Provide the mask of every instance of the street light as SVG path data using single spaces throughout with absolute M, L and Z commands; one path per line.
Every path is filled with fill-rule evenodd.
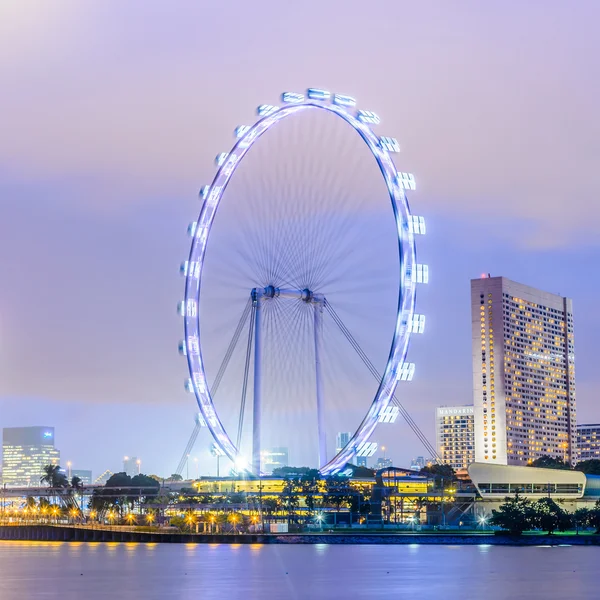
M 138 470 L 138 476 L 141 472 L 141 460 L 139 459 L 138 458 L 136 462 Z
M 153 522 L 155 518 L 153 513 L 152 512 L 148 512 L 146 515 L 146 519 L 148 524 L 151 525 Z
M 67 461 L 67 467 L 68 479 L 71 480 L 71 472 L 72 474 L 71 468 L 72 464 L 71 461 Z

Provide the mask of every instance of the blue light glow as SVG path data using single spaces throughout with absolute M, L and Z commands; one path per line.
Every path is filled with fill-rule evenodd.
M 359 110 L 357 115 L 357 119 L 361 122 L 367 124 L 378 124 L 381 122 L 379 116 L 375 113 L 371 111 Z
M 271 105 L 263 104 L 264 105 L 260 105 L 257 109 L 257 114 L 262 117 L 268 116 L 268 115 L 272 114 L 277 111 L 279 107 Z
M 379 414 L 378 423 L 394 423 L 398 416 L 399 412 L 399 408 L 396 406 L 388 406 L 382 410 Z
M 400 372 L 400 381 L 412 381 L 415 371 L 415 363 L 403 363 Z
M 222 152 L 216 156 L 215 161 L 216 165 L 219 167 L 223 165 L 228 156 L 228 153 L 224 152 Z
M 399 172 L 397 176 L 397 181 L 398 185 L 407 190 L 412 190 L 412 191 L 416 190 L 416 182 L 413 174 L 409 173 Z
M 197 222 L 195 221 L 188 225 L 187 232 L 188 236 L 193 237 L 194 237 L 197 227 Z
M 370 457 L 374 455 L 377 449 L 377 442 L 372 442 L 365 441 L 361 443 L 356 447 L 356 457 Z
M 356 104 L 356 99 L 346 95 L 334 94 L 333 103 L 340 106 L 350 107 L 354 107 Z
M 206 199 L 210 189 L 210 185 L 206 185 L 202 187 L 199 193 L 199 197 L 203 200 Z
M 420 334 L 424 333 L 426 319 L 425 315 L 419 314 L 413 314 L 411 319 L 408 324 L 410 333 Z
M 411 272 L 411 281 L 415 283 L 423 284 L 427 284 L 429 281 L 429 276 L 428 265 L 422 264 L 416 264 Z
M 389 152 L 393 152 L 397 153 L 400 152 L 400 147 L 398 142 L 395 138 L 383 136 L 379 138 L 380 140 L 381 147 Z
M 282 95 L 282 101 L 286 103 L 300 103 L 304 102 L 304 95 L 299 93 L 291 92 L 284 92 Z
M 408 228 L 410 233 L 422 235 L 426 234 L 426 226 L 424 217 L 420 216 L 411 215 L 411 216 L 408 222 Z
M 236 138 L 240 138 L 244 136 L 251 128 L 250 126 L 246 125 L 242 125 L 237 127 L 234 131 L 234 134 Z
M 330 92 L 325 90 L 314 88 L 309 88 L 307 91 L 308 98 L 318 100 L 329 100 L 331 96 Z

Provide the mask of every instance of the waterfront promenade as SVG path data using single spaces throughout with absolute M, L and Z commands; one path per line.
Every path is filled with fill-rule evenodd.
M 241 533 L 237 534 L 201 534 L 154 530 L 147 530 L 131 527 L 95 527 L 56 525 L 24 525 L 10 526 L 0 526 L 0 540 L 58 541 L 63 542 L 118 542 L 151 543 L 244 544 L 367 544 L 398 545 L 416 544 L 437 545 L 517 545 L 521 546 L 558 545 L 577 545 L 600 546 L 600 535 L 586 534 L 527 534 L 517 537 L 513 537 L 485 532 L 440 532 L 430 533 L 336 532 L 332 533 L 284 534 Z

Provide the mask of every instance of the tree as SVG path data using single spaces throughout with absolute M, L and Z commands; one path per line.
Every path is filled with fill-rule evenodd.
M 536 528 L 547 531 L 550 536 L 556 530 L 563 531 L 568 528 L 571 522 L 570 515 L 559 506 L 554 500 L 549 497 L 539 498 L 532 506 L 533 512 L 533 523 Z
M 280 467 L 273 469 L 272 476 L 277 477 L 292 477 L 307 476 L 315 478 L 318 477 L 318 470 L 307 467 L 290 467 L 286 466 L 284 467 Z
M 589 510 L 588 517 L 588 525 L 595 528 L 597 534 L 600 533 L 600 499 L 595 503 L 594 508 Z
M 168 480 L 174 482 L 179 481 L 183 481 L 183 477 L 179 474 L 175 473 L 169 476 Z
M 307 474 L 301 477 L 299 482 L 301 491 L 304 497 L 306 506 L 311 515 L 315 509 L 315 497 L 319 490 L 320 475 L 317 470 L 316 475 Z
M 531 467 L 552 469 L 567 470 L 571 468 L 570 464 L 565 462 L 560 458 L 555 458 L 551 456 L 546 455 L 542 455 L 527 466 Z
M 41 478 L 39 482 L 48 484 L 49 487 L 53 488 L 57 488 L 66 487 L 68 484 L 66 475 L 61 471 L 59 465 L 54 465 L 50 464 L 43 467 L 44 474 Z
M 83 482 L 81 478 L 77 476 L 73 476 L 71 479 L 71 487 L 75 490 L 81 490 L 83 487 Z
M 297 482 L 293 479 L 287 479 L 284 483 L 280 497 L 281 499 L 281 503 L 287 514 L 288 524 L 291 520 L 295 515 L 295 512 L 299 505 L 299 500 Z
M 509 531 L 511 535 L 521 535 L 524 531 L 532 528 L 535 523 L 535 515 L 529 500 L 516 494 L 514 497 L 506 497 L 504 504 L 500 505 L 498 510 L 493 509 L 492 514 L 491 523 L 505 530 Z
M 600 475 L 600 460 L 596 459 L 591 459 L 579 462 L 574 469 L 590 475 Z
M 325 484 L 326 488 L 324 496 L 324 501 L 328 504 L 336 509 L 336 516 L 343 506 L 349 506 L 352 499 L 352 490 L 350 486 L 349 479 L 346 477 L 336 475 L 325 478 Z
M 583 529 L 587 527 L 589 523 L 590 514 L 590 510 L 586 508 L 580 508 L 575 510 L 572 516 L 573 522 L 576 528 L 576 533 L 578 534 L 580 529 Z

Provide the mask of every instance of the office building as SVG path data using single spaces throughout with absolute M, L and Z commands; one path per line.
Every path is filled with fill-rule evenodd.
M 289 466 L 288 457 L 288 448 L 284 447 L 276 447 L 263 451 L 261 454 L 261 470 L 266 474 L 272 474 L 273 470 L 279 468 Z
M 141 472 L 141 461 L 138 457 L 134 456 L 130 457 L 125 455 L 123 462 L 123 472 L 124 472 L 131 477 L 133 477 Z
M 60 465 L 60 452 L 54 447 L 54 427 L 49 427 L 37 426 L 33 427 L 3 428 L 3 483 L 9 486 L 41 486 L 40 480 L 44 474 L 44 468 L 48 465 Z
M 499 277 L 484 276 L 471 282 L 474 412 L 475 434 L 475 459 L 477 463 L 519 465 L 526 465 L 543 454 L 569 461 L 576 457 L 576 427 L 573 316 L 571 300 Z
M 340 452 L 349 442 L 352 436 L 351 432 L 339 432 L 336 436 L 336 454 Z
M 363 467 L 368 468 L 368 457 L 366 456 L 360 456 L 356 457 L 356 465 L 360 467 Z
M 456 470 L 467 469 L 468 465 L 475 461 L 474 407 L 470 405 L 460 406 L 438 407 L 436 411 L 436 439 L 437 451 L 443 464 L 450 465 Z
M 91 485 L 93 482 L 92 475 L 92 471 L 90 470 L 75 469 L 71 469 L 71 478 L 78 477 L 81 481 L 82 485 Z
M 426 466 L 426 462 L 423 456 L 419 456 L 417 457 L 412 459 L 411 462 L 410 469 L 415 471 L 419 471 Z
M 391 467 L 393 466 L 393 462 L 391 458 L 381 457 L 379 457 L 376 462 L 374 469 L 378 470 Z
M 577 450 L 578 462 L 586 460 L 595 459 L 600 460 L 600 424 L 582 424 L 577 426 Z

